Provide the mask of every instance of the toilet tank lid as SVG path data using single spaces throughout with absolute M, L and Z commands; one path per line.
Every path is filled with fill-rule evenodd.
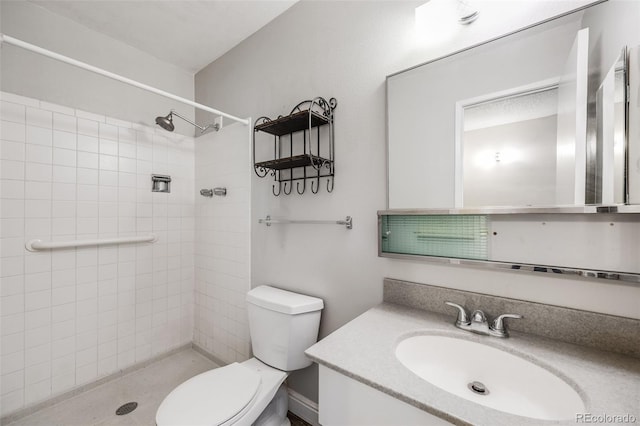
M 250 290 L 247 294 L 247 302 L 264 308 L 283 313 L 292 315 L 316 311 L 323 309 L 323 300 L 319 298 L 304 295 L 284 290 L 269 286 L 263 285 Z

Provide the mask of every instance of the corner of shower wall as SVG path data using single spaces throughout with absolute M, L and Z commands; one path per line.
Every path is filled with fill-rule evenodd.
M 190 137 L 170 134 L 153 128 L 0 91 L 1 189 L 0 235 L 2 246 L 0 257 L 2 343 L 0 381 L 0 416 L 5 416 L 189 343 L 192 339 L 194 303 L 194 140 Z M 33 252 L 25 251 L 25 241 L 34 238 L 50 241 L 128 236 L 153 232 L 158 236 L 158 242 Z M 172 175 L 171 193 L 151 193 L 151 173 Z
M 195 242 L 195 312 L 194 343 L 224 363 L 247 360 L 250 356 L 250 341 L 245 296 L 251 285 L 251 158 L 247 126 L 239 124 L 225 126 L 218 132 L 206 134 L 196 139 L 195 148 L 195 193 L 199 194 L 200 189 L 209 189 L 215 187 L 227 187 L 227 196 L 197 197 L 195 204 L 196 237 Z

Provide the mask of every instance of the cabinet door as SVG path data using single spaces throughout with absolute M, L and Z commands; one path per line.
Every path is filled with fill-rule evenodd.
M 322 426 L 415 426 L 431 426 L 450 425 L 450 423 L 355 380 L 351 379 L 324 366 L 319 367 L 319 421 Z

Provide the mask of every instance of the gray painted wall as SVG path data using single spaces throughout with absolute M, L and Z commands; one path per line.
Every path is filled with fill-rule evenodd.
M 153 126 L 155 116 L 168 114 L 169 110 L 174 108 L 188 117 L 194 117 L 193 108 L 125 84 L 22 49 L 3 43 L 1 57 L 1 90 L 41 100 L 137 123 Z M 99 33 L 27 1 L 4 1 L 0 2 L 1 30 L 5 34 L 158 88 L 189 99 L 194 97 L 193 74 L 158 59 L 137 49 Z M 193 126 L 176 121 L 176 132 L 193 135 Z
M 382 300 L 382 277 L 387 276 L 437 285 L 627 316 L 638 316 L 639 288 L 608 283 L 483 270 L 377 258 L 377 211 L 386 207 L 385 76 L 450 51 L 507 30 L 506 25 L 522 25 L 540 18 L 534 9 L 512 20 L 503 19 L 508 11 L 503 10 L 498 21 L 489 12 L 470 27 L 460 29 L 457 37 L 442 45 L 428 47 L 415 44 L 413 36 L 414 8 L 423 2 L 306 2 L 298 4 L 196 75 L 196 101 L 214 104 L 219 108 L 255 118 L 264 115 L 274 118 L 288 113 L 299 101 L 317 96 L 337 97 L 336 124 L 336 179 L 334 192 L 328 195 L 323 188 L 319 193 L 273 197 L 270 179 L 253 178 L 252 285 L 269 284 L 324 298 L 325 302 L 321 330 L 323 337 Z M 354 216 L 354 228 L 350 232 L 339 226 L 261 226 L 256 221 L 268 214 L 287 218 L 339 219 L 349 215 Z M 310 368 L 289 376 L 290 387 L 317 401 L 316 369 Z M 545 2 L 540 7 L 560 6 L 560 2 Z

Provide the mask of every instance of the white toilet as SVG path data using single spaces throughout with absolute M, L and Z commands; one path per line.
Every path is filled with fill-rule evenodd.
M 244 425 L 286 426 L 290 424 L 287 418 L 288 398 L 283 383 L 289 372 L 307 367 L 312 363 L 304 354 L 305 350 L 317 341 L 321 311 L 323 307 L 323 300 L 267 286 L 260 286 L 247 293 L 249 325 L 254 357 L 242 363 L 235 363 L 200 374 L 179 385 L 163 400 L 156 414 L 156 425 L 161 426 L 181 426 Z

